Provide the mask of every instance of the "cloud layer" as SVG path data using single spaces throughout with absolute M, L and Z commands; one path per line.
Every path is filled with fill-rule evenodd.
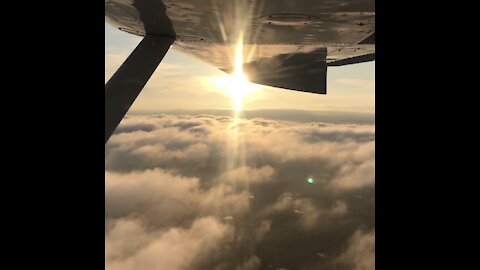
M 374 265 L 374 171 L 375 133 L 373 125 L 314 123 L 301 123 L 259 118 L 235 121 L 229 117 L 209 115 L 161 115 L 157 116 L 130 116 L 124 120 L 106 146 L 106 264 L 111 269 L 282 269 L 371 269 Z M 310 177 L 313 183 L 305 181 Z

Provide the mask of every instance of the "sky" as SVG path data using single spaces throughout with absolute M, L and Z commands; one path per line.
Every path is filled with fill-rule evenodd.
M 224 90 L 215 88 L 211 78 L 225 76 L 223 72 L 208 64 L 177 51 L 171 50 L 167 54 L 131 108 L 129 113 L 147 112 L 151 113 L 168 110 L 189 109 L 197 110 L 208 109 L 231 109 L 231 100 Z M 244 110 L 271 109 L 282 109 L 374 113 L 375 88 L 375 62 L 370 62 L 340 67 L 332 67 L 328 68 L 327 95 L 320 95 L 262 86 L 249 98 L 245 101 Z M 105 83 L 109 79 L 141 40 L 141 38 L 121 31 L 105 23 Z
M 224 91 L 215 87 L 211 80 L 224 74 L 209 65 L 171 50 L 167 55 L 105 147 L 105 267 L 112 270 L 155 269 L 184 270 L 294 270 L 335 269 L 370 270 L 375 268 L 375 187 L 374 62 L 328 69 L 328 95 L 318 95 L 261 86 L 245 103 L 242 118 L 232 116 L 232 101 Z M 105 25 L 105 82 L 141 40 Z

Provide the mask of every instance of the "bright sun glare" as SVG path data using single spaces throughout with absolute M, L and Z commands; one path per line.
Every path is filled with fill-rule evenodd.
M 219 77 L 215 78 L 215 83 L 217 87 L 226 91 L 226 92 L 231 98 L 233 103 L 233 107 L 235 111 L 239 111 L 243 109 L 243 103 L 245 98 L 252 95 L 258 88 L 258 86 L 254 84 L 249 82 L 248 77 L 244 74 L 243 69 L 244 58 L 243 55 L 243 33 L 240 33 L 239 38 L 235 47 L 234 65 L 234 69 L 232 74 Z

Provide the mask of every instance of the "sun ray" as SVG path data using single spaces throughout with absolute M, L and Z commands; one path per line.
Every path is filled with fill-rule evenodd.
M 240 114 L 244 107 L 247 98 L 251 99 L 255 95 L 253 95 L 260 87 L 259 85 L 251 83 L 244 72 L 243 67 L 245 61 L 244 54 L 243 31 L 239 31 L 237 40 L 233 47 L 234 54 L 233 61 L 233 69 L 232 73 L 227 75 L 213 78 L 214 82 L 214 85 L 224 93 L 230 97 L 235 114 Z

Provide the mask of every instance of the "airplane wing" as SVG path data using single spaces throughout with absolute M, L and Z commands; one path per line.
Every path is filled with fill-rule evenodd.
M 242 36 L 244 63 L 243 69 L 252 82 L 275 87 L 319 94 L 327 94 L 327 67 L 336 67 L 375 60 L 375 0 L 323 0 L 254 0 L 236 1 L 214 0 L 105 0 L 105 11 L 106 21 L 121 30 L 135 35 L 147 37 L 157 37 L 151 49 L 160 51 L 136 54 L 140 61 L 129 61 L 139 66 L 144 60 L 152 65 L 139 80 L 146 82 L 174 40 L 172 48 L 192 56 L 227 72 L 231 72 L 234 68 L 235 57 L 234 44 L 238 42 L 238 36 Z M 120 103 L 112 107 L 124 108 L 114 113 L 116 119 L 121 119 L 145 84 L 137 83 L 133 94 L 125 95 L 131 100 L 114 99 L 116 89 L 127 89 L 117 82 L 123 77 L 115 74 L 108 83 L 110 95 L 106 100 L 106 108 L 115 100 Z M 105 135 L 107 141 L 118 123 L 114 122 Z M 132 64 L 126 62 L 119 70 L 128 69 Z M 155 61 L 142 59 L 148 55 L 154 55 Z M 112 122 L 111 118 L 105 121 Z
M 375 53 L 370 53 L 372 54 L 367 54 L 353 57 L 341 59 L 339 60 L 333 61 L 329 63 L 328 62 L 328 66 L 341 66 L 354 64 L 373 61 L 375 60 Z

